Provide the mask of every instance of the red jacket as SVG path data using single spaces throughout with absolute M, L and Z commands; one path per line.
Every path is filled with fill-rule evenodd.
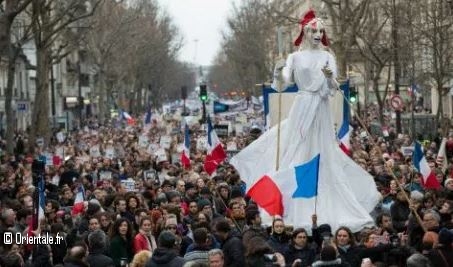
M 154 236 L 150 236 L 151 241 L 143 234 L 145 233 L 140 232 L 134 237 L 133 244 L 133 249 L 135 254 L 141 251 L 142 250 L 147 250 L 151 252 L 151 254 L 156 247 L 157 247 L 156 242 Z

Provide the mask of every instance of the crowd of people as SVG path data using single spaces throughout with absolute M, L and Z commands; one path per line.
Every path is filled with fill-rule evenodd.
M 190 124 L 190 165 L 181 162 L 182 143 L 188 142 L 181 123 L 184 119 L 178 113 L 160 115 L 155 110 L 152 122 L 145 125 L 128 120 L 114 120 L 107 124 L 99 124 L 95 118 L 84 122 L 84 127 L 69 132 L 57 131 L 50 140 L 40 139 L 31 151 L 27 133 L 17 133 L 14 154 L 7 154 L 2 146 L 0 173 L 1 216 L 0 221 L 0 266 L 9 267 L 29 266 L 40 267 L 56 266 L 137 267 L 202 267 L 321 266 L 372 267 L 376 266 L 443 267 L 453 266 L 453 172 L 450 164 L 453 157 L 453 134 L 440 146 L 440 135 L 424 142 L 426 159 L 440 186 L 435 189 L 424 188 L 423 176 L 412 162 L 413 140 L 407 135 L 395 133 L 392 127 L 373 137 L 368 128 L 376 116 L 373 107 L 366 107 L 365 125 L 359 120 L 352 120 L 351 149 L 348 155 L 339 149 L 331 121 L 328 96 L 338 90 L 335 59 L 326 48 L 329 44 L 323 25 L 311 9 L 301 20 L 302 29 L 296 44 L 302 48 L 276 64 L 274 78 L 279 90 L 293 78 L 299 89 L 287 120 L 282 122 L 281 163 L 283 168 L 290 168 L 320 154 L 318 173 L 320 179 L 314 214 L 306 214 L 307 207 L 299 204 L 307 200 L 291 199 L 292 218 L 273 216 L 271 223 L 264 225 L 264 211 L 246 193 L 251 181 L 273 169 L 269 162 L 275 159 L 277 128 L 262 132 L 255 127 L 239 127 L 222 134 L 220 141 L 230 155 L 228 159 L 218 162 L 214 174 L 204 170 L 206 154 L 206 131 L 203 124 Z M 7 236 L 50 236 L 63 241 L 46 244 L 27 244 Z M 243 124 L 254 120 L 263 115 L 250 112 L 230 117 L 231 124 Z M 44 163 L 46 168 L 38 169 L 36 162 Z M 308 222 L 308 227 L 298 227 L 301 221 Z
M 204 151 L 197 148 L 196 140 L 206 132 L 198 125 L 191 126 L 191 169 L 184 169 L 173 154 L 178 153 L 178 144 L 182 142 L 183 134 L 172 129 L 180 127 L 177 121 L 155 120 L 147 135 L 151 145 L 168 133 L 173 138 L 167 151 L 167 160 L 160 159 L 141 146 L 139 140 L 143 133 L 142 126 L 112 127 L 88 123 L 84 129 L 65 134 L 64 140 L 54 137 L 46 148 L 37 146 L 38 154 L 65 149 L 65 158 L 58 164 L 46 164 L 44 176 L 45 184 L 45 208 L 36 230 L 30 232 L 34 213 L 34 194 L 32 162 L 25 145 L 16 145 L 15 155 L 1 154 L 1 222 L 0 226 L 1 236 L 6 232 L 41 235 L 64 236 L 64 243 L 47 245 L 6 244 L 3 240 L 0 252 L 1 266 L 233 266 L 406 266 L 444 266 L 453 266 L 453 218 L 453 180 L 448 169 L 442 170 L 436 161 L 439 144 L 433 141 L 426 145 L 426 157 L 442 185 L 442 190 L 425 190 L 420 183 L 421 175 L 414 170 L 410 155 L 403 155 L 400 148 L 410 144 L 410 139 L 405 134 L 392 138 L 360 136 L 361 128 L 356 126 L 351 140 L 353 149 L 351 157 L 374 177 L 383 199 L 372 214 L 377 226 L 354 233 L 346 226 L 332 230 L 328 224 L 318 225 L 316 213 L 311 217 L 312 229 L 294 228 L 279 217 L 274 218 L 272 225 L 262 225 L 260 209 L 245 194 L 245 185 L 236 171 L 227 161 L 218 166 L 216 173 L 210 177 L 203 169 Z M 235 142 L 239 150 L 258 136 L 246 133 L 222 138 L 223 143 Z M 81 214 L 73 215 L 74 202 L 82 185 L 84 189 L 84 208 Z M 453 137 L 449 137 L 446 148 L 448 161 L 453 155 Z M 90 155 L 92 148 L 99 145 L 99 155 Z M 26 134 L 17 137 L 17 143 L 26 142 Z M 122 182 L 131 179 L 135 182 L 133 188 Z M 114 154 L 108 153 L 110 147 L 114 147 Z M 392 174 L 383 166 L 391 166 Z M 330 210 L 318 210 L 319 214 Z

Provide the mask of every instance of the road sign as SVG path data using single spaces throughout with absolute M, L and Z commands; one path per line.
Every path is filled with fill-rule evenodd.
M 395 95 L 391 97 L 390 102 L 391 107 L 395 110 L 401 110 L 403 106 L 403 102 L 402 98 L 398 95 Z
M 17 101 L 16 104 L 16 108 L 17 112 L 27 112 L 28 110 L 28 103 L 25 101 Z

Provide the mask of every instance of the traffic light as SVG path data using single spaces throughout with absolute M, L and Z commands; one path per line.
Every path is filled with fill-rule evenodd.
M 355 87 L 350 87 L 349 97 L 349 101 L 352 103 L 355 103 L 357 101 L 358 97 L 358 93 Z
M 202 102 L 206 102 L 208 100 L 207 87 L 205 84 L 201 84 L 200 87 L 199 95 L 200 99 Z

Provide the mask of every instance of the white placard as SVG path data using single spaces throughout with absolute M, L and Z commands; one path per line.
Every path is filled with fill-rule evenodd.
M 100 157 L 101 155 L 99 145 L 95 145 L 91 147 L 90 150 L 90 156 L 93 157 Z
M 56 137 L 59 143 L 63 143 L 65 141 L 65 137 L 63 133 L 64 132 L 58 132 L 56 135 Z
M 203 136 L 197 139 L 197 150 L 206 150 L 207 148 L 207 138 Z
M 157 162 L 160 163 L 158 162 L 168 161 L 167 155 L 165 149 L 161 148 L 157 150 L 155 154 L 157 158 Z
M 235 124 L 235 129 L 236 135 L 244 133 L 243 132 L 243 125 L 241 124 Z
M 46 157 L 46 166 L 53 166 L 53 155 L 50 153 L 46 152 L 45 154 L 44 152 L 44 156 Z
M 413 153 L 414 147 L 410 146 L 405 146 L 407 147 L 402 146 L 404 147 L 401 147 L 401 151 L 404 156 L 411 156 Z
M 148 136 L 144 135 L 140 135 L 142 136 L 139 136 L 139 140 L 138 143 L 139 147 L 143 148 L 147 148 L 149 145 L 149 140 Z
M 159 144 L 153 143 L 149 144 L 149 145 L 147 150 L 149 154 L 154 155 L 156 154 L 157 150 L 161 149 L 160 148 Z
M 100 172 L 99 176 L 100 180 L 111 180 L 112 178 L 112 173 L 109 171 L 104 171 Z
M 105 153 L 105 157 L 109 159 L 111 159 L 115 158 L 115 150 L 114 148 L 109 146 L 109 147 L 106 148 Z
M 230 141 L 232 142 L 228 142 L 227 145 L 227 151 L 237 151 L 238 149 L 237 150 L 237 145 L 235 141 Z
M 160 140 L 160 146 L 165 149 L 169 149 L 170 148 L 172 139 L 171 136 L 165 135 L 166 136 L 162 136 Z
M 121 183 L 124 187 L 127 192 L 134 192 L 136 191 L 135 184 L 135 180 L 131 179 L 133 178 L 129 178 L 126 180 L 122 180 Z

